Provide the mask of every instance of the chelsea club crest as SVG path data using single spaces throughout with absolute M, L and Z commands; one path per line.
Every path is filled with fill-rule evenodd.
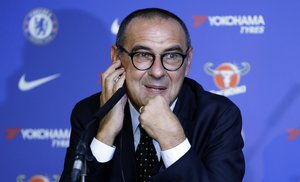
M 58 22 L 56 17 L 54 13 L 48 9 L 44 8 L 36 8 L 38 9 L 34 9 L 27 14 L 24 20 L 24 32 L 27 39 L 31 42 L 38 45 L 43 45 L 47 44 L 52 41 L 55 37 L 58 31 Z

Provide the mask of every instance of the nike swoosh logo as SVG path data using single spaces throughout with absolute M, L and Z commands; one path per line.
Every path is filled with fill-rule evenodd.
M 34 80 L 30 81 L 26 81 L 25 78 L 25 74 L 23 74 L 19 81 L 18 86 L 21 91 L 27 91 L 31 90 L 48 82 L 55 79 L 61 75 L 58 73 L 56 74 L 54 74 L 49 76 Z
M 111 30 L 112 34 L 117 35 L 119 29 L 119 25 L 118 21 L 119 21 L 117 17 L 113 22 L 111 26 Z

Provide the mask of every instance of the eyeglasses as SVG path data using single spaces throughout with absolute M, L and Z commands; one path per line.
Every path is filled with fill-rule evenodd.
M 133 66 L 137 69 L 143 71 L 150 69 L 154 63 L 155 59 L 156 59 L 156 55 L 152 53 L 144 51 L 128 52 L 125 48 L 121 46 L 117 46 L 120 50 L 126 53 L 131 59 Z M 184 61 L 187 56 L 189 49 L 190 51 L 189 47 L 188 47 L 185 54 L 180 53 L 176 52 L 170 52 L 162 54 L 159 54 L 163 68 L 169 71 L 175 71 L 179 69 L 183 64 Z

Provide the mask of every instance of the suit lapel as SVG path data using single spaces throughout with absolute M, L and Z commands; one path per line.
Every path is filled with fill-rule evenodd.
M 192 119 L 194 114 L 195 108 L 195 97 L 190 89 L 186 83 L 186 81 L 185 81 L 180 91 L 176 105 L 173 112 L 178 118 L 184 130 L 187 137 L 188 137 L 188 139 L 191 134 L 192 124 L 193 124 Z
M 121 170 L 121 174 L 125 180 L 126 181 L 135 181 L 136 172 L 135 171 L 135 160 L 134 156 L 135 152 L 134 147 L 134 141 L 132 127 L 131 118 L 129 110 L 129 106 L 127 102 L 125 109 L 124 124 L 121 132 L 120 139 L 120 158 L 121 156 L 120 162 Z

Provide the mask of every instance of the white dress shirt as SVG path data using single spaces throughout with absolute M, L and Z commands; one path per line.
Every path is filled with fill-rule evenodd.
M 182 157 L 191 147 L 191 146 L 187 138 L 182 142 L 182 143 L 170 149 L 163 151 L 161 151 L 159 144 L 157 141 L 153 140 L 153 143 L 155 147 L 158 159 L 162 158 L 163 161 L 166 168 L 170 166 Z M 95 138 L 94 138 L 90 146 L 92 153 L 96 159 L 97 161 L 102 163 L 110 161 L 113 157 L 116 147 L 107 145 L 100 141 Z M 140 130 L 138 126 L 139 122 L 138 118 L 140 114 L 133 106 L 129 99 L 129 101 L 130 111 L 132 123 L 132 129 L 134 137 L 134 142 L 135 150 L 136 150 L 139 143 L 140 137 Z M 175 106 L 177 100 L 175 100 L 175 102 L 171 105 L 170 109 L 173 110 Z

